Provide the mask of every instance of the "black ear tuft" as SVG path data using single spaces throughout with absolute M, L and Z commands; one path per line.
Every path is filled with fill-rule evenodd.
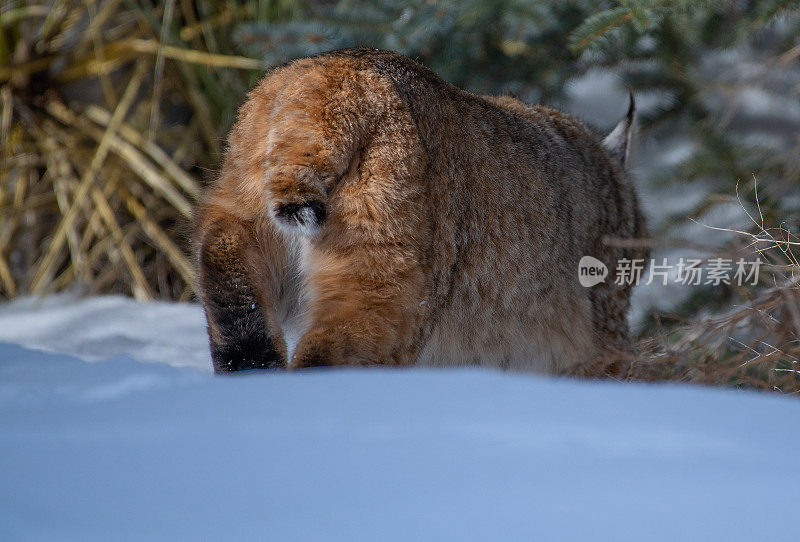
M 635 127 L 636 108 L 633 92 L 629 91 L 630 100 L 629 104 L 629 108 L 625 118 L 606 136 L 602 143 L 604 147 L 611 157 L 624 167 L 627 161 L 631 141 Z

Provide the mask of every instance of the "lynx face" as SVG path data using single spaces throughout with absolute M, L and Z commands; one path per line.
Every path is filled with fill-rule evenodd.
M 602 142 L 576 119 L 549 108 L 527 105 L 508 97 L 481 97 L 456 89 L 413 61 L 394 53 L 368 50 L 344 50 L 300 60 L 271 72 L 249 96 L 232 131 L 223 171 L 198 206 L 195 245 L 215 369 L 221 371 L 254 368 L 297 368 L 324 365 L 478 365 L 551 372 L 563 371 L 606 353 L 628 349 L 626 316 L 631 289 L 608 280 L 590 288 L 580 286 L 576 271 L 580 257 L 591 256 L 613 270 L 616 259 L 635 256 L 633 251 L 604 244 L 604 238 L 637 238 L 645 232 L 634 190 L 624 170 L 635 110 Z

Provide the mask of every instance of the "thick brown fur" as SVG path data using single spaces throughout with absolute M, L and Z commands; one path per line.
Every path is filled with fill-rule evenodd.
M 481 97 L 457 89 L 423 67 L 396 53 L 370 50 L 344 50 L 300 60 L 270 72 L 250 94 L 231 133 L 222 172 L 198 205 L 195 250 L 216 371 L 266 367 L 304 367 L 326 365 L 482 365 L 555 372 L 586 362 L 607 351 L 628 348 L 627 312 L 631 288 L 612 283 L 617 259 L 634 256 L 603 241 L 608 237 L 631 239 L 645 233 L 635 194 L 620 161 L 582 123 L 556 110 L 524 104 L 509 97 Z M 596 256 L 612 270 L 612 277 L 592 289 L 578 283 L 578 260 L 584 255 Z

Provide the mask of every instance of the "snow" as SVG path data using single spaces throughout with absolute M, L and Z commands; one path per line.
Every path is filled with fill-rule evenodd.
M 16 322 L 7 304 L 0 311 L 0 425 L 0 540 L 374 540 L 796 540 L 796 496 L 800 475 L 794 463 L 800 444 L 800 402 L 791 397 L 678 385 L 649 385 L 583 381 L 480 370 L 321 370 L 298 373 L 255 373 L 216 377 L 199 365 L 199 354 L 179 355 L 175 340 L 191 349 L 205 343 L 202 316 L 195 305 L 137 304 L 120 298 L 60 299 L 19 302 Z M 62 348 L 97 360 L 107 342 L 108 360 L 92 363 L 57 351 Z
M 180 367 L 192 367 L 208 371 L 212 370 L 203 311 L 199 304 L 162 302 L 140 303 L 124 296 L 101 296 L 81 298 L 71 293 L 42 298 L 26 297 L 0 305 L 0 341 L 18 344 L 32 348 L 70 354 L 89 361 L 98 361 L 121 354 L 127 354 L 140 361 L 161 362 Z

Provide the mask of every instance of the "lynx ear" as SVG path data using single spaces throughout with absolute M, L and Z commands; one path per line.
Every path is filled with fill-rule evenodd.
M 608 151 L 609 155 L 624 167 L 627 161 L 630 144 L 634 130 L 635 124 L 635 116 L 636 112 L 634 95 L 630 90 L 630 105 L 626 116 L 605 138 L 602 143 L 604 148 Z

